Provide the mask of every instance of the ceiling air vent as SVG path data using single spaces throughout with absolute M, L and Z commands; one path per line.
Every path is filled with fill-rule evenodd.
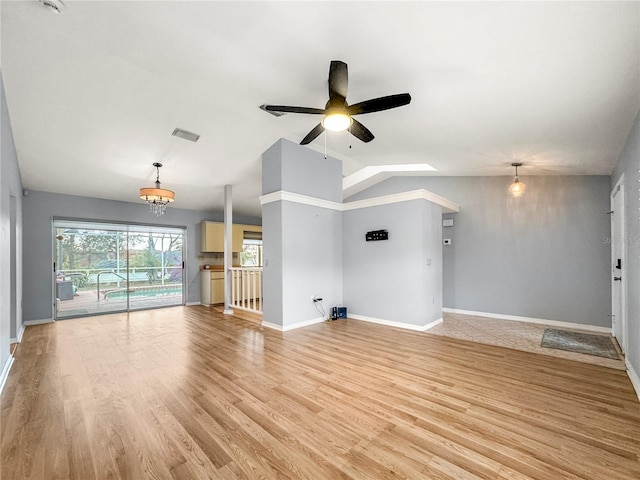
M 177 128 L 173 131 L 172 135 L 175 136 L 182 138 L 189 141 L 196 142 L 197 142 L 200 137 L 200 135 L 191 132 L 178 128 Z
M 261 109 L 266 112 L 274 116 L 279 117 L 283 116 L 286 114 L 282 112 L 271 111 L 266 109 L 266 105 L 261 105 L 260 108 Z

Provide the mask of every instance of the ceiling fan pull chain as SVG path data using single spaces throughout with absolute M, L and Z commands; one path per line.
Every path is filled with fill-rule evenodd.
M 324 159 L 327 159 L 327 134 L 325 130 L 324 137 Z
M 353 148 L 352 147 L 352 135 L 351 128 L 352 130 L 351 124 L 348 129 L 348 139 L 349 149 Z

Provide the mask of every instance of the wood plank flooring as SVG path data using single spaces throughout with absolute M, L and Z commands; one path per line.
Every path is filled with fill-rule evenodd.
M 27 328 L 1 399 L 1 479 L 312 479 L 636 479 L 640 478 L 640 405 L 625 372 L 556 358 L 350 320 L 320 324 L 284 333 L 264 328 L 246 319 L 222 316 L 215 309 L 193 306 L 71 320 Z

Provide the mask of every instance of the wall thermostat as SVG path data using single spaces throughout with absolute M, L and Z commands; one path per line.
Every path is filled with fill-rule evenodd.
M 376 230 L 378 231 L 373 231 L 367 232 L 365 237 L 366 241 L 371 241 L 388 240 L 389 236 L 388 235 L 388 231 L 386 230 Z
M 443 240 L 443 245 L 450 245 L 452 244 L 452 240 L 450 238 L 446 238 L 444 239 Z

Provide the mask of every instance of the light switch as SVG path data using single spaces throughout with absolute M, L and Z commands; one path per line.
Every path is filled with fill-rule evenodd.
M 452 240 L 450 238 L 447 238 L 443 239 L 443 245 L 447 245 L 447 246 L 452 244 Z
M 449 218 L 447 219 L 443 219 L 443 227 L 452 227 L 454 226 L 454 222 L 453 218 Z

